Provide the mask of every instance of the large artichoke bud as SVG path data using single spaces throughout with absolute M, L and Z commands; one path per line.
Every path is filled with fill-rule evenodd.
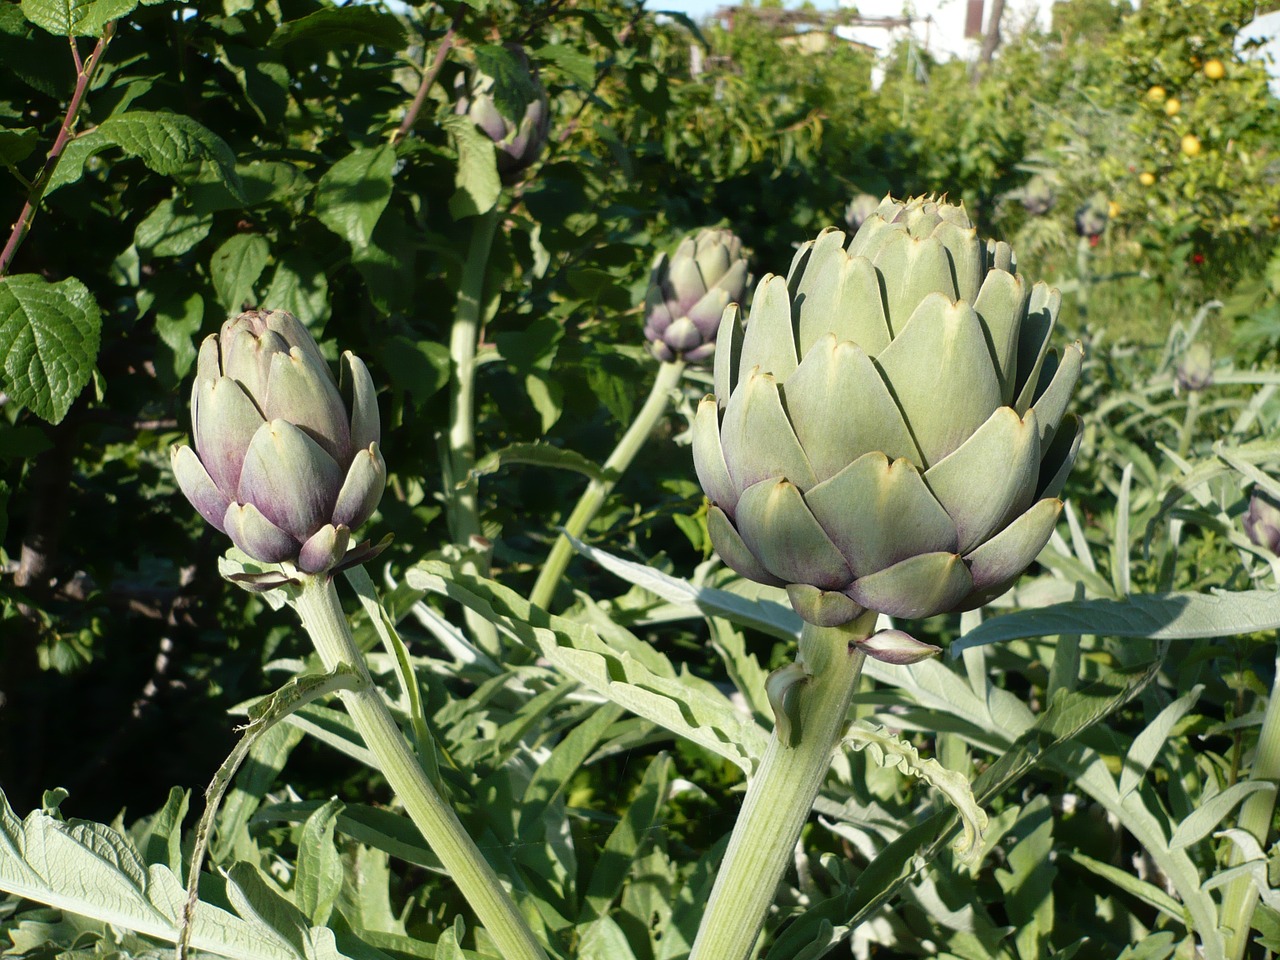
M 652 268 L 645 306 L 645 335 L 659 360 L 670 361 L 681 358 L 692 363 L 707 358 L 714 352 L 716 335 L 726 306 L 741 301 L 748 279 L 747 260 L 739 238 L 728 229 L 704 229 L 682 241 L 673 255 L 660 254 Z
M 507 44 L 505 49 L 515 62 L 519 78 L 527 84 L 527 102 L 519 122 L 506 116 L 499 110 L 494 96 L 495 78 L 477 67 L 468 77 L 459 74 L 457 82 L 459 93 L 455 108 L 457 115 L 467 115 L 495 145 L 498 172 L 503 182 L 509 184 L 515 182 L 521 173 L 539 157 L 547 141 L 550 129 L 550 117 L 548 97 L 535 71 L 530 66 L 525 50 L 519 44 Z
M 911 619 L 977 606 L 998 595 L 1033 561 L 1050 536 L 1062 506 L 1057 497 L 1079 447 L 1079 422 L 1063 413 L 1080 371 L 1083 351 L 1077 342 L 1060 356 L 1047 348 L 1061 302 L 1059 292 L 1019 276 L 1008 244 L 979 240 L 962 207 L 927 199 L 885 200 L 852 239 L 832 227 L 798 250 L 787 278 L 768 275 L 758 285 L 745 330 L 734 307 L 724 312 L 714 367 L 715 395 L 702 400 L 692 433 L 697 474 L 710 501 L 708 523 L 714 546 L 728 565 L 750 580 L 786 587 L 795 610 L 814 625 L 831 626 L 850 621 L 866 609 Z
M 352 532 L 375 511 L 385 487 L 386 467 L 379 448 L 380 424 L 374 385 L 365 364 L 350 352 L 342 354 L 343 391 L 339 387 L 312 336 L 298 319 L 286 311 L 249 311 L 224 323 L 220 334 L 207 336 L 200 348 L 191 404 L 194 448 L 183 444 L 172 449 L 172 465 L 181 490 L 201 515 L 251 558 L 264 563 L 290 562 L 303 572 L 317 574 L 368 559 L 374 551 L 363 545 L 348 552 Z

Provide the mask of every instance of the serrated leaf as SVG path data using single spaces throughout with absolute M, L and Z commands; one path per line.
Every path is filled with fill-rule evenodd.
M 569 79 L 584 90 L 590 90 L 595 82 L 596 63 L 594 58 L 578 47 L 564 44 L 547 44 L 536 49 L 536 59 L 552 64 Z
M 1075 601 L 1002 615 L 988 620 L 952 644 L 949 649 L 953 655 L 975 646 L 1008 640 L 1068 634 L 1091 634 L 1164 640 L 1182 640 L 1223 637 L 1280 628 L 1280 591 L 1236 591 L 1214 590 L 1210 594 L 1178 592 L 1131 596 L 1121 600 L 1100 599 Z
M 492 452 L 481 459 L 472 470 L 473 475 L 482 476 L 494 473 L 504 466 L 519 464 L 567 470 L 584 475 L 591 479 L 604 481 L 604 473 L 598 465 L 575 451 L 554 446 L 544 442 L 512 444 Z
M 97 129 L 73 137 L 62 153 L 45 189 L 46 196 L 63 186 L 75 183 L 83 177 L 85 164 L 93 157 L 115 145 L 111 141 L 100 135 Z
M 318 927 L 327 923 L 342 886 L 343 870 L 341 858 L 334 844 L 335 821 L 345 806 L 336 798 L 332 798 L 314 812 L 304 823 L 298 843 L 297 868 L 293 889 L 296 905 Z
M 336 162 L 321 178 L 316 188 L 315 203 L 316 216 L 322 223 L 349 243 L 354 251 L 360 251 L 369 246 L 375 228 L 392 194 L 392 175 L 396 160 L 394 148 L 385 145 L 374 148 L 359 148 Z
M 87 287 L 74 277 L 53 284 L 38 275 L 23 274 L 0 278 L 0 366 L 4 387 L 11 399 L 52 424 L 60 422 L 91 377 L 100 344 L 101 320 L 99 309 Z
M 270 255 L 269 244 L 266 238 L 259 234 L 235 234 L 225 241 L 213 255 L 210 264 L 210 274 L 219 302 L 229 313 L 238 313 L 248 306 L 258 306 L 254 291 L 254 287 L 266 266 Z
M 375 46 L 394 52 L 402 50 L 406 42 L 405 27 L 398 16 L 372 7 L 354 6 L 324 8 L 300 18 L 282 23 L 275 30 L 268 42 L 268 46 L 280 48 L 299 42 L 313 42 L 327 48 L 343 44 L 354 44 Z
M 179 256 L 189 251 L 207 236 L 213 224 L 213 215 L 179 208 L 172 198 L 160 201 L 135 229 L 134 242 L 140 249 L 150 251 L 154 256 L 169 257 Z
M 20 822 L 0 792 L 0 890 L 41 903 L 172 942 L 176 939 L 178 918 L 185 899 L 181 884 L 168 867 L 157 864 L 145 866 L 127 838 L 105 825 L 62 821 L 36 810 Z M 283 947 L 273 932 L 211 904 L 199 903 L 194 914 L 192 944 L 199 949 L 238 960 L 304 960 L 305 955 Z
M 491 79 L 492 84 L 488 92 L 499 112 L 506 117 L 516 121 L 522 117 L 528 105 L 537 96 L 530 74 L 514 53 L 505 46 L 493 44 L 483 44 L 473 47 L 477 71 Z
M 750 773 L 767 743 L 767 733 L 711 686 L 684 672 L 660 677 L 625 653 L 619 654 L 591 628 L 553 615 L 538 628 L 529 623 L 534 611 L 526 600 L 495 581 L 474 577 L 436 561 L 423 561 L 405 573 L 406 582 L 415 589 L 447 596 L 482 614 L 502 633 L 542 655 L 564 675 L 579 682 L 635 714 L 645 718 L 731 761 Z
M 1276 791 L 1275 783 L 1249 780 L 1235 783 L 1208 800 L 1203 800 L 1194 812 L 1178 825 L 1169 841 L 1169 849 L 1179 850 L 1205 837 L 1237 806 L 1249 795 L 1263 790 Z
M 903 773 L 922 780 L 938 791 L 951 803 L 961 820 L 963 835 L 953 848 L 962 859 L 980 851 L 988 820 L 975 798 L 968 780 L 958 772 L 946 769 L 935 758 L 922 759 L 917 749 L 882 726 L 860 720 L 853 723 L 844 735 L 843 742 L 857 750 L 864 750 L 878 765 L 894 767 Z
M 1167 705 L 1134 740 L 1125 758 L 1119 783 L 1119 791 L 1122 798 L 1126 796 L 1140 784 L 1167 740 L 1173 728 L 1193 707 L 1204 689 L 1203 685 L 1196 685 L 1192 690 Z
M 451 115 L 442 119 L 441 124 L 453 137 L 458 154 L 458 165 L 456 173 L 456 189 L 449 202 L 449 209 L 453 218 L 457 220 L 487 212 L 494 206 L 502 189 L 497 169 L 494 143 L 473 125 L 471 120 L 465 116 Z
M 172 113 L 134 110 L 105 120 L 96 128 L 95 136 L 118 146 L 128 155 L 141 159 L 148 168 L 163 176 L 178 176 L 196 164 L 210 163 L 218 171 L 225 185 L 239 201 L 244 201 L 243 187 L 235 167 L 235 155 L 223 139 L 190 117 Z
M 132 12 L 138 4 L 138 0 L 21 0 L 22 12 L 32 23 L 57 36 L 72 37 L 99 36 L 107 23 L 125 16 Z
M 291 249 L 280 255 L 268 289 L 261 299 L 261 305 L 267 310 L 285 310 L 293 314 L 314 331 L 322 330 L 330 315 L 327 278 L 324 271 L 305 250 Z

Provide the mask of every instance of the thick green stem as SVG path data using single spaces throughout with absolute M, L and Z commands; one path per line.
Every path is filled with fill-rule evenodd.
M 784 872 L 830 766 L 832 756 L 847 728 L 849 706 L 857 687 L 865 657 L 854 644 L 872 633 L 877 615 L 870 611 L 847 626 L 824 628 L 805 623 L 796 660 L 807 676 L 787 701 L 791 729 L 776 725 L 760 767 L 751 779 L 689 960 L 744 960 L 749 957 Z
M 484 287 L 489 257 L 498 217 L 497 205 L 492 209 L 476 217 L 470 246 L 461 281 L 450 341 L 451 370 L 450 421 L 448 436 L 448 474 L 445 479 L 447 517 L 453 542 L 480 559 L 465 561 L 464 570 L 482 576 L 488 575 L 489 544 L 483 537 L 479 514 L 478 481 L 473 472 L 476 456 L 475 431 L 475 380 L 477 347 L 483 317 Z M 492 625 L 468 609 L 464 615 L 473 640 L 492 657 L 498 649 L 497 635 Z
M 547 960 L 547 956 L 498 877 L 448 805 L 435 790 L 369 676 L 365 662 L 355 645 L 332 578 L 317 576 L 306 581 L 295 602 L 296 610 L 327 670 L 346 664 L 365 680 L 358 689 L 340 691 L 339 696 L 383 774 L 410 817 L 507 960 Z
M 1242 805 L 1237 826 L 1254 837 L 1265 852 L 1277 795 L 1276 786 L 1280 781 L 1280 658 L 1276 659 L 1272 688 L 1259 734 L 1259 741 L 1249 780 L 1271 783 L 1272 789 L 1258 791 L 1248 796 Z M 1252 916 L 1258 900 L 1258 890 L 1250 876 L 1240 876 L 1231 881 L 1225 892 L 1221 916 L 1227 943 L 1226 960 L 1241 960 L 1248 945 Z M 1238 849 L 1229 861 L 1234 867 L 1244 859 Z
M 618 481 L 633 461 L 667 407 L 671 393 L 679 384 L 685 365 L 683 360 L 663 362 L 646 401 L 603 466 L 602 479 L 592 479 L 564 525 L 565 533 L 578 539 L 597 514 Z M 572 547 L 567 537 L 562 533 L 556 540 L 540 573 L 529 599 L 533 605 L 547 609 L 572 555 Z

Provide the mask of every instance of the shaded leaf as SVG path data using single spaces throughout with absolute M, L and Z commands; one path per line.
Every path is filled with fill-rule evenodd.
M 375 227 L 392 194 L 392 174 L 396 160 L 394 149 L 386 145 L 375 148 L 359 148 L 336 162 L 321 178 L 316 188 L 315 203 L 316 216 L 322 223 L 347 241 L 356 252 L 369 247 Z

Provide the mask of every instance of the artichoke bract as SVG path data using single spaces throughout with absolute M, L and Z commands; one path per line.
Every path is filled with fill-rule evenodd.
M 689 362 L 703 360 L 712 355 L 722 316 L 727 305 L 741 300 L 748 281 L 748 264 L 740 239 L 728 229 L 705 229 L 681 241 L 673 256 L 659 255 L 652 269 L 645 304 L 645 335 L 655 356 L 664 362 L 679 358 Z
M 364 363 L 350 352 L 342 354 L 342 390 L 310 333 L 298 319 L 286 311 L 249 311 L 229 320 L 201 344 L 191 402 L 194 448 L 182 444 L 171 449 L 172 466 L 182 492 L 202 516 L 252 559 L 265 563 L 291 563 L 304 573 L 319 574 L 367 560 L 377 551 L 364 544 L 349 550 L 352 531 L 371 517 L 385 488 L 386 466 L 379 448 L 380 424 L 374 383 Z
M 510 184 L 541 155 L 549 134 L 551 121 L 547 94 L 536 74 L 530 67 L 527 55 L 518 44 L 510 44 L 505 47 L 527 80 L 530 96 L 518 123 L 498 110 L 494 95 L 495 78 L 479 69 L 473 71 L 469 77 L 458 76 L 459 95 L 455 107 L 456 113 L 467 116 L 495 145 L 498 171 L 502 182 Z
M 1048 348 L 1061 301 L 1058 291 L 1022 278 L 1007 243 L 979 240 L 962 207 L 924 198 L 901 202 L 886 198 L 852 238 L 831 227 L 799 249 L 786 278 L 769 274 L 758 284 L 745 328 L 734 306 L 724 311 L 714 366 L 714 394 L 701 401 L 692 432 L 697 474 L 710 502 L 708 524 L 713 544 L 728 566 L 750 580 L 786 588 L 796 612 L 819 627 L 848 623 L 867 609 L 909 619 L 976 607 L 1002 593 L 1035 558 L 1052 533 L 1063 504 L 1057 497 L 1079 448 L 1079 420 L 1064 412 L 1081 370 L 1083 352 L 1078 342 L 1059 353 Z

